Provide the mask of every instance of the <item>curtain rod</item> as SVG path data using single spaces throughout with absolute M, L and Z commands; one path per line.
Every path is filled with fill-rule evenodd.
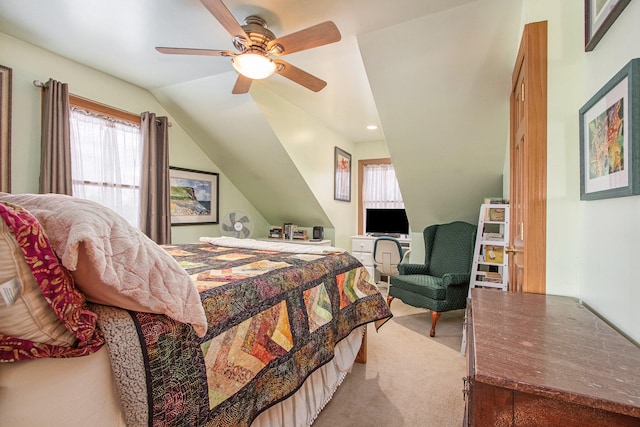
M 124 113 L 135 115 L 136 114 L 121 109 L 115 108 L 115 107 L 103 104 L 97 102 L 74 94 L 73 96 L 97 104 L 99 104 L 112 109 L 118 110 Z M 33 82 L 34 86 L 42 88 L 47 88 L 48 86 L 47 84 L 42 82 L 39 80 L 34 80 Z M 167 122 L 168 126 L 171 128 L 172 124 L 171 122 Z

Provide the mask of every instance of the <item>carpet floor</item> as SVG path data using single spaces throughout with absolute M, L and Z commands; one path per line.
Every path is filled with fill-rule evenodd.
M 463 385 L 462 379 L 466 374 L 466 359 L 460 354 L 464 309 L 443 313 L 437 325 L 435 338 L 428 337 L 431 321 L 429 311 L 408 306 L 396 298 L 391 305 L 394 317 L 376 332 L 372 325 L 368 326 L 367 364 L 356 364 L 325 408 L 314 422 L 313 427 L 362 427 L 367 426 L 386 427 L 413 426 L 438 427 L 461 426 L 463 421 L 464 403 L 462 391 Z

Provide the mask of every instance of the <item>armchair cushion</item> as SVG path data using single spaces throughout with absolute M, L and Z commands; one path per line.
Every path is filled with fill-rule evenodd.
M 393 285 L 398 286 L 408 292 L 422 295 L 435 300 L 444 300 L 446 297 L 446 288 L 443 284 L 443 279 L 438 277 L 422 274 L 414 274 L 410 275 L 402 275 L 402 283 L 394 282 Z

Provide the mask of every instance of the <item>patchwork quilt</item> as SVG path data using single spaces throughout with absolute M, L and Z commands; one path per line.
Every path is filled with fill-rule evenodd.
M 198 287 L 208 320 L 208 332 L 204 338 L 198 338 L 192 329 L 165 316 L 145 313 L 131 313 L 140 344 L 145 370 L 149 426 L 247 426 L 264 410 L 293 394 L 310 374 L 332 359 L 335 345 L 357 327 L 372 322 L 378 327 L 392 316 L 384 299 L 370 280 L 367 270 L 349 253 L 296 253 L 199 243 L 164 247 L 187 270 Z M 108 327 L 104 334 L 109 337 Z

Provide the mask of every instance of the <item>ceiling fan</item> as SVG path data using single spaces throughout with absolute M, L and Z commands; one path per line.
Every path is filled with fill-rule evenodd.
M 233 43 L 239 53 L 223 50 L 165 47 L 156 47 L 157 51 L 166 54 L 200 55 L 230 57 L 234 68 L 238 71 L 239 75 L 232 91 L 233 94 L 243 94 L 248 92 L 253 80 L 265 78 L 276 73 L 315 92 L 319 91 L 326 86 L 326 82 L 280 59 L 273 59 L 272 56 L 278 57 L 339 41 L 342 37 L 334 22 L 328 21 L 307 28 L 282 37 L 277 38 L 267 27 L 266 22 L 260 17 L 253 15 L 246 18 L 242 27 L 221 0 L 199 0 L 221 24 L 233 38 Z

